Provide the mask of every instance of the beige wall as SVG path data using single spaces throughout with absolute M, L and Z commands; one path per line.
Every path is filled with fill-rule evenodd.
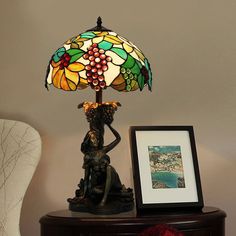
M 128 186 L 132 184 L 128 129 L 132 125 L 194 125 L 196 138 L 205 204 L 219 207 L 227 211 L 227 236 L 234 236 L 236 231 L 235 221 L 236 217 L 236 189 L 233 184 L 236 179 L 235 167 L 236 163 L 236 123 L 236 63 L 236 4 L 235 0 L 223 0 L 135 1 L 118 1 L 40 0 L 1 0 L 0 5 L 0 69 L 1 73 L 0 100 L 0 117 L 25 121 L 34 126 L 41 134 L 43 141 L 43 152 L 41 161 L 24 200 L 21 225 L 22 236 L 39 236 L 39 218 L 47 212 L 67 208 L 66 198 L 73 196 L 77 183 L 82 175 L 82 156 L 80 152 L 80 144 L 87 129 L 87 123 L 82 110 L 77 110 L 77 105 L 84 100 L 94 100 L 94 93 L 89 89 L 80 92 L 68 93 L 53 89 L 49 92 L 44 89 L 44 79 L 47 63 L 52 53 L 67 39 L 95 25 L 97 16 L 101 15 L 105 26 L 128 38 L 139 46 L 149 59 L 152 66 L 154 80 L 152 92 L 122 94 L 110 89 L 105 92 L 104 100 L 119 100 L 123 105 L 116 114 L 114 125 L 120 132 L 123 138 L 121 143 L 111 154 L 112 163 L 120 174 L 122 181 Z

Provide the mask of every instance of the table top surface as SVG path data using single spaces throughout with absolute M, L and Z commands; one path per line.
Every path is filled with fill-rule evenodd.
M 186 217 L 194 216 L 198 216 L 202 217 L 210 215 L 216 215 L 218 214 L 225 217 L 226 216 L 225 212 L 215 207 L 204 207 L 203 209 L 196 211 L 177 211 L 159 212 L 155 214 L 143 215 L 141 216 L 137 215 L 136 211 L 134 210 L 127 212 L 117 214 L 107 215 L 95 215 L 90 213 L 80 212 L 73 212 L 69 210 L 61 210 L 47 213 L 44 217 L 57 219 L 55 218 L 72 219 L 85 219 L 89 221 L 90 220 L 95 220 L 97 221 L 107 219 L 105 220 L 120 219 L 129 219 L 133 218 L 137 219 L 142 218 L 148 218 L 165 217 L 170 217 L 176 218 L 185 216 Z

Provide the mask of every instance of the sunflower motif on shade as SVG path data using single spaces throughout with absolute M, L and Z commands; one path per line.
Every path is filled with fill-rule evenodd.
M 119 91 L 133 91 L 138 89 L 142 90 L 146 84 L 151 91 L 152 83 L 152 75 L 149 63 L 139 48 L 126 39 L 111 31 L 88 31 L 70 39 L 61 47 L 55 52 L 50 61 L 46 78 L 46 86 L 53 84 L 56 87 L 68 91 L 74 91 L 78 89 L 83 89 L 89 86 L 96 91 L 99 91 L 105 89 L 109 86 Z

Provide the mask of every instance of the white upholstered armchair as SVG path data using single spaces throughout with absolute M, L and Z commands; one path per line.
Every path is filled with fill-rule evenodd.
M 29 125 L 22 122 L 6 120 L 0 119 L 0 236 L 20 236 L 19 224 L 20 214 L 23 198 L 41 156 L 41 140 L 38 132 Z

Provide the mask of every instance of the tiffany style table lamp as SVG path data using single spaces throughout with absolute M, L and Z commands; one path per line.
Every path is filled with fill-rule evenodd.
M 99 17 L 97 21 L 97 26 L 70 39 L 54 53 L 49 63 L 47 73 L 45 84 L 47 88 L 52 84 L 57 88 L 67 91 L 76 91 L 84 89 L 88 87 L 92 88 L 96 94 L 96 102 L 84 102 L 77 107 L 84 109 L 89 125 L 89 129 L 81 145 L 81 151 L 84 156 L 83 169 L 84 167 L 84 178 L 82 178 L 75 193 L 75 197 L 68 199 L 70 210 L 74 211 L 91 212 L 97 214 L 110 214 L 127 211 L 133 209 L 133 191 L 121 184 L 119 176 L 115 169 L 110 164 L 110 158 L 107 153 L 115 147 L 120 141 L 120 134 L 111 126 L 114 114 L 118 106 L 120 106 L 119 102 L 102 102 L 102 92 L 109 87 L 119 91 L 126 92 L 138 90 L 142 91 L 145 85 L 151 90 L 152 80 L 152 76 L 149 63 L 139 48 L 126 39 L 120 36 L 116 33 L 102 26 L 101 18 Z M 114 135 L 116 139 L 107 145 L 104 145 L 104 135 L 105 125 Z

